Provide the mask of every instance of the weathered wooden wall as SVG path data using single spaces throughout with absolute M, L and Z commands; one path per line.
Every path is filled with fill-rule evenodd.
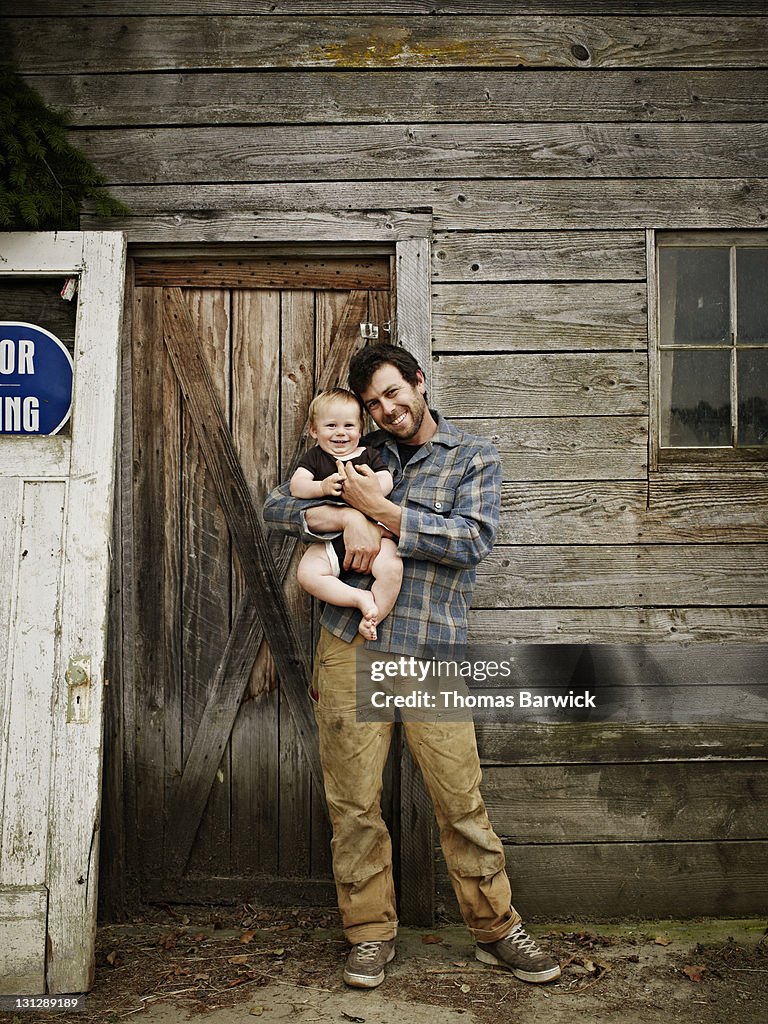
M 504 516 L 499 545 L 483 568 L 471 621 L 476 639 L 542 642 L 768 639 L 768 481 L 763 467 L 731 475 L 649 474 L 647 457 L 649 410 L 645 229 L 765 229 L 768 224 L 768 24 L 762 3 L 441 2 L 208 0 L 202 3 L 74 2 L 64 11 L 47 0 L 29 0 L 22 15 L 4 20 L 21 69 L 46 98 L 73 111 L 72 137 L 105 173 L 114 193 L 137 211 L 431 208 L 433 215 L 433 399 L 466 426 L 497 441 L 504 465 Z M 488 798 L 508 846 L 510 870 L 530 913 L 742 913 L 766 909 L 766 742 L 760 727 L 484 726 L 481 730 Z M 729 814 L 749 799 L 749 815 Z

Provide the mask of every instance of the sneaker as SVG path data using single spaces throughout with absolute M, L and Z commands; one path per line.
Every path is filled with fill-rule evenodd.
M 346 984 L 353 987 L 370 988 L 376 987 L 383 982 L 385 975 L 384 967 L 395 957 L 395 945 L 394 940 L 385 940 L 381 941 L 366 941 L 353 946 L 348 956 L 343 974 L 343 979 Z
M 557 979 L 561 974 L 560 966 L 549 956 L 541 950 L 525 931 L 522 924 L 518 924 L 505 938 L 492 943 L 476 943 L 476 959 L 483 963 L 502 967 L 510 971 L 519 979 L 534 983 L 542 983 Z

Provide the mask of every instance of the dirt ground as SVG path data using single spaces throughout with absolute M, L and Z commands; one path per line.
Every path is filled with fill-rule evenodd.
M 396 960 L 388 967 L 385 984 L 373 991 L 349 990 L 340 979 L 346 947 L 335 912 L 255 908 L 246 904 L 238 908 L 153 908 L 129 924 L 102 926 L 97 935 L 97 980 L 82 1013 L 0 1015 L 0 1020 L 28 1024 L 46 1024 L 54 1016 L 65 1024 L 115 1024 L 132 1018 L 152 1024 L 234 1024 L 253 1019 L 311 1024 L 350 1021 L 371 1024 L 460 1024 L 601 1022 L 707 1024 L 764 1024 L 768 1019 L 768 934 L 764 921 L 641 922 L 605 925 L 547 924 L 529 929 L 559 958 L 564 971 L 560 981 L 543 986 L 528 985 L 501 971 L 476 962 L 468 932 L 452 924 L 430 930 L 400 929 Z

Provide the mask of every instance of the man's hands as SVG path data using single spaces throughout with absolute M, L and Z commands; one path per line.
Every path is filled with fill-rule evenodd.
M 343 569 L 365 574 L 370 573 L 372 564 L 380 550 L 382 533 L 381 528 L 353 508 L 346 511 L 343 533 L 346 554 Z
M 377 519 L 380 511 L 383 497 L 381 488 L 371 467 L 366 465 L 356 467 L 350 464 L 346 465 L 342 461 L 336 460 L 338 475 L 341 479 L 341 494 L 350 506 L 357 509 L 373 519 Z
M 374 471 L 367 465 L 358 466 L 346 465 L 337 459 L 337 468 L 343 479 L 341 493 L 346 502 L 354 509 L 358 510 L 371 519 L 379 523 L 395 536 L 399 536 L 401 523 L 401 509 L 383 495 Z

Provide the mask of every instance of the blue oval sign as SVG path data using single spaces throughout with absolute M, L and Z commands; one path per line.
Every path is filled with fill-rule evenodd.
M 0 322 L 0 434 L 54 434 L 60 431 L 69 418 L 71 412 L 73 369 L 71 356 L 61 341 L 50 332 L 38 326 L 20 322 Z

